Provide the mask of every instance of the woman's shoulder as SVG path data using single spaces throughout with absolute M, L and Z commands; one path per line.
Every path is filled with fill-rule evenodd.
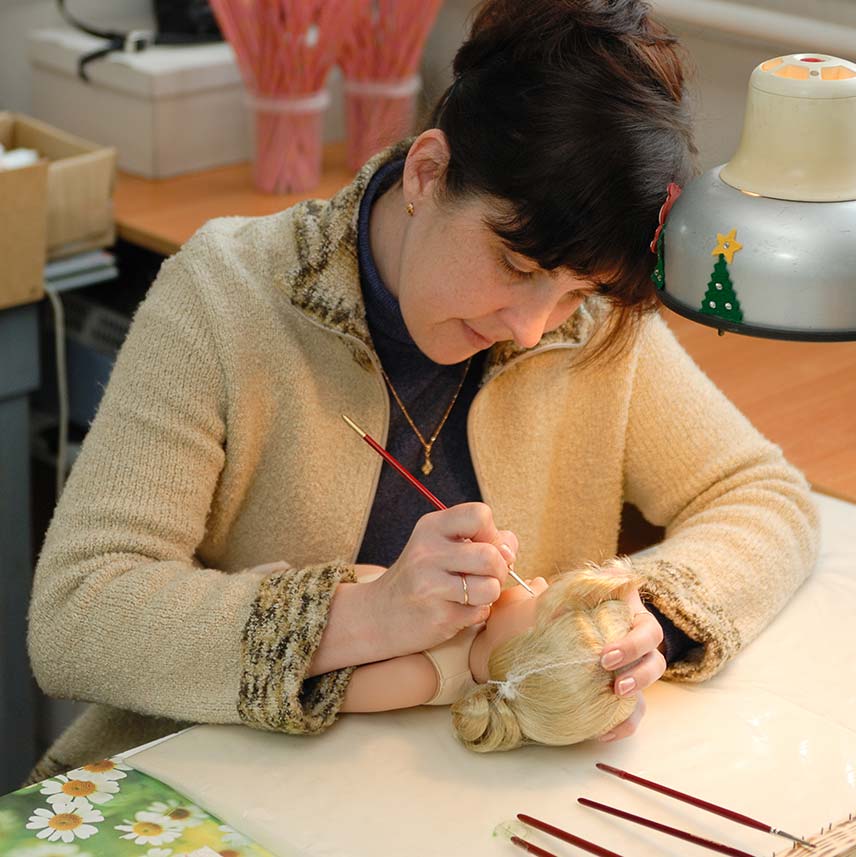
M 235 273 L 254 276 L 263 276 L 271 271 L 286 269 L 301 262 L 300 247 L 301 236 L 308 230 L 314 232 L 330 201 L 312 199 L 304 201 L 274 214 L 263 216 L 226 216 L 209 220 L 182 246 L 177 255 L 187 268 L 210 275 L 226 274 L 233 277 Z
M 238 311 L 255 315 L 253 308 L 263 313 L 295 301 L 293 283 L 303 281 L 308 274 L 320 274 L 328 264 L 333 264 L 344 255 L 353 258 L 354 251 L 342 246 L 330 247 L 323 221 L 329 221 L 331 200 L 305 200 L 273 215 L 251 217 L 235 216 L 215 218 L 207 222 L 164 264 L 159 279 L 170 281 L 180 280 L 183 291 L 192 290 L 214 317 Z

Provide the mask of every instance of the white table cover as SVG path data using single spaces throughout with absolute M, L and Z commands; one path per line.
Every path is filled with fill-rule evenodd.
M 589 743 L 566 748 L 527 747 L 507 753 L 477 755 L 462 748 L 452 737 L 448 709 L 425 708 L 371 715 L 344 715 L 326 734 L 314 737 L 289 736 L 234 726 L 197 726 L 128 756 L 131 765 L 168 783 L 281 857 L 365 857 L 383 855 L 475 857 L 524 853 L 492 833 L 497 825 L 524 811 L 629 857 L 714 853 L 576 804 L 581 795 L 765 856 L 787 850 L 786 840 L 747 828 L 598 771 L 593 763 L 602 761 L 728 807 L 798 835 L 808 836 L 856 811 L 856 674 L 853 630 L 856 623 L 856 506 L 817 494 L 823 517 L 822 553 L 817 570 L 770 627 L 715 678 L 702 685 L 659 683 L 645 694 L 649 709 L 635 737 L 609 745 Z M 561 856 L 583 852 L 533 830 L 526 837 Z

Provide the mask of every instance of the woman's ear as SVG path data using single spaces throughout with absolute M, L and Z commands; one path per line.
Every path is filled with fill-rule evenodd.
M 446 136 L 442 130 L 434 128 L 425 131 L 416 138 L 410 147 L 405 163 L 402 178 L 405 199 L 418 207 L 418 203 L 435 194 L 443 180 L 450 157 L 450 150 Z

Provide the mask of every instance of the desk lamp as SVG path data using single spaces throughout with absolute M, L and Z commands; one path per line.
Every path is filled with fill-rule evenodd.
M 660 220 L 666 222 L 652 247 L 659 257 L 653 277 L 664 305 L 697 322 L 725 331 L 770 338 L 813 341 L 856 340 L 856 64 L 820 53 L 800 53 L 771 59 L 758 65 L 751 75 L 742 137 L 737 152 L 727 164 L 713 168 L 690 183 L 682 192 L 673 185 Z

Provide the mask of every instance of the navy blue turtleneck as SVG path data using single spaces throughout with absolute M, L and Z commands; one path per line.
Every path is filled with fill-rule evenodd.
M 358 250 L 360 277 L 369 329 L 380 361 L 408 412 L 424 437 L 429 439 L 453 397 L 466 368 L 466 362 L 448 366 L 435 363 L 421 352 L 408 332 L 396 298 L 387 290 L 376 268 L 370 245 L 369 220 L 373 203 L 401 177 L 404 160 L 398 160 L 385 165 L 373 177 L 362 199 L 358 223 Z M 481 499 L 470 456 L 466 427 L 469 407 L 478 389 L 486 352 L 480 352 L 474 356 L 460 393 L 432 449 L 433 472 L 425 476 L 420 469 L 424 461 L 423 447 L 395 400 L 390 395 L 390 423 L 386 449 L 448 506 Z M 357 562 L 389 566 L 397 559 L 419 517 L 433 510 L 433 506 L 388 465 L 384 464 Z

